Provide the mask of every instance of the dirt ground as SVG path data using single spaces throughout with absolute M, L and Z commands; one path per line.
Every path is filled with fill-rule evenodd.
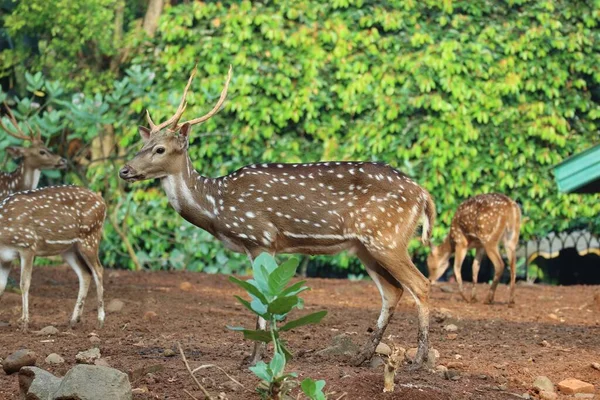
M 368 281 L 354 282 L 343 280 L 309 279 L 308 284 L 313 290 L 305 293 L 306 308 L 295 315 L 325 309 L 330 312 L 320 325 L 300 328 L 285 335 L 296 358 L 289 365 L 289 370 L 298 372 L 300 376 L 326 380 L 330 399 L 514 399 L 530 390 L 533 379 L 539 375 L 546 375 L 555 383 L 571 376 L 595 384 L 597 392 L 600 388 L 600 372 L 590 366 L 592 362 L 600 362 L 600 311 L 594 303 L 594 295 L 600 288 L 591 286 L 552 287 L 522 285 L 517 288 L 517 306 L 507 308 L 508 288 L 503 285 L 498 288 L 495 305 L 467 304 L 455 293 L 449 292 L 451 285 L 434 286 L 432 296 L 431 345 L 440 352 L 439 366 L 458 361 L 463 364 L 458 380 L 450 380 L 429 371 L 411 372 L 405 367 L 398 371 L 395 392 L 383 394 L 382 368 L 350 367 L 347 355 L 328 355 L 318 352 L 330 346 L 335 335 L 346 334 L 359 344 L 366 340 L 369 330 L 376 322 L 380 307 L 380 297 L 374 284 Z M 21 348 L 28 348 L 38 353 L 38 365 L 61 377 L 74 363 L 77 352 L 93 347 L 88 335 L 94 331 L 100 337 L 99 349 L 109 365 L 131 374 L 132 387 L 148 392 L 133 395 L 135 399 L 187 399 L 183 388 L 202 398 L 186 371 L 179 354 L 168 357 L 164 354 L 165 349 L 177 350 L 177 342 L 181 343 L 193 368 L 205 363 L 217 365 L 243 384 L 245 389 L 235 385 L 220 371 L 214 368 L 203 369 L 196 374 L 212 394 L 224 393 L 228 399 L 259 399 L 253 391 L 259 381 L 247 369 L 239 366 L 242 360 L 251 351 L 251 343 L 242 339 L 241 334 L 227 330 L 226 325 L 253 327 L 254 321 L 247 311 L 237 304 L 233 295 L 242 293 L 229 283 L 226 276 L 179 272 L 135 273 L 126 271 L 105 271 L 105 300 L 120 299 L 126 304 L 121 312 L 108 314 L 104 330 L 96 329 L 95 289 L 91 286 L 82 324 L 70 331 L 67 324 L 77 294 L 77 278 L 67 267 L 47 267 L 34 270 L 30 301 L 31 328 L 36 331 L 50 324 L 58 327 L 62 333 L 53 337 L 41 337 L 34 333 L 22 334 L 16 327 L 21 302 L 18 294 L 7 292 L 0 301 L 0 357 L 4 357 Z M 416 346 L 416 309 L 408 296 L 404 296 L 383 339 L 407 348 Z M 19 399 L 17 375 L 7 376 L 0 371 L 0 399 Z M 66 363 L 58 366 L 45 365 L 44 358 L 55 351 L 65 358 Z M 451 340 L 443 327 L 451 322 L 458 325 L 457 338 Z M 436 316 L 440 307 L 450 310 L 452 318 L 441 321 Z M 478 297 L 483 298 L 488 285 L 478 285 Z M 192 287 L 187 291 L 180 288 L 181 282 L 190 282 Z M 148 311 L 156 312 L 155 318 L 143 318 Z M 10 276 L 19 279 L 16 267 Z

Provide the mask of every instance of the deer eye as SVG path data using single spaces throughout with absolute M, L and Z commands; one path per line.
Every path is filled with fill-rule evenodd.
M 165 152 L 165 148 L 163 147 L 157 147 L 155 150 L 155 152 L 159 154 L 163 154 Z
M 42 150 L 40 150 L 39 153 L 41 155 L 46 155 L 47 154 L 46 151 Z

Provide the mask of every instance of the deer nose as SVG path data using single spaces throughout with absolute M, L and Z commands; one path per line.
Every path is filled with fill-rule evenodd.
M 131 167 L 127 165 L 126 165 L 120 169 L 119 174 L 120 178 L 125 179 L 128 177 L 131 171 Z

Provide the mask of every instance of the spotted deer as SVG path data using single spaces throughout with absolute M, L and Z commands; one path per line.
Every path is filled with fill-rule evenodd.
M 499 251 L 498 244 L 502 240 L 510 266 L 510 294 L 509 303 L 514 304 L 516 271 L 516 248 L 519 240 L 521 213 L 518 204 L 508 197 L 502 194 L 493 193 L 474 196 L 460 204 L 452 220 L 449 234 L 439 246 L 432 246 L 427 262 L 431 282 L 437 281 L 444 273 L 448 267 L 450 257 L 454 252 L 454 274 L 458 283 L 461 295 L 467 301 L 475 301 L 475 287 L 480 266 L 484 253 L 488 255 L 494 266 L 495 274 L 486 302 L 492 304 L 498 283 L 504 271 L 505 266 Z M 472 278 L 473 282 L 470 300 L 464 293 L 461 272 L 461 267 L 468 250 L 473 248 L 477 249 L 472 268 Z
M 190 76 L 176 114 L 157 126 L 147 112 L 148 127 L 138 127 L 144 144 L 142 148 L 120 171 L 120 177 L 130 182 L 159 178 L 171 205 L 183 218 L 213 235 L 233 251 L 247 254 L 251 260 L 261 253 L 335 254 L 345 250 L 355 253 L 363 263 L 382 296 L 382 309 L 375 329 L 360 353 L 352 361 L 357 366 L 371 357 L 405 289 L 415 299 L 419 318 L 418 345 L 415 367 L 419 367 L 428 355 L 429 298 L 430 283 L 413 264 L 406 247 L 421 219 L 423 223 L 422 241 L 428 242 L 435 217 L 435 206 L 428 192 L 407 176 L 388 165 L 366 162 L 273 163 L 248 165 L 228 175 L 216 178 L 203 177 L 195 170 L 188 154 L 191 127 L 212 117 L 224 103 L 232 73 L 231 68 L 218 102 L 207 115 L 182 123 L 178 123 L 186 106 L 185 99 L 195 73 Z M 253 364 L 261 358 L 261 349 L 256 345 L 252 358 Z M 257 327 L 264 330 L 266 321 L 259 319 Z
M 98 324 L 102 327 L 105 315 L 103 303 L 103 268 L 97 256 L 106 212 L 106 206 L 101 196 L 85 188 L 74 186 L 47 187 L 15 193 L 4 199 L 0 204 L 0 296 L 4 292 L 10 270 L 11 262 L 16 259 L 20 259 L 21 269 L 22 313 L 21 322 L 23 330 L 27 330 L 29 322 L 28 297 L 34 260 L 36 256 L 61 256 L 77 274 L 79 282 L 79 291 L 75 307 L 70 322 L 72 327 L 80 320 L 84 303 L 92 277 L 96 285 L 98 301 Z
M 8 118 L 13 128 L 9 128 L 1 118 L 0 121 L 0 127 L 8 134 L 18 139 L 31 142 L 30 147 L 21 147 L 11 146 L 6 149 L 9 155 L 14 158 L 22 160 L 14 172 L 6 172 L 0 173 L 0 200 L 12 193 L 36 188 L 40 178 L 41 170 L 46 169 L 64 169 L 68 165 L 65 159 L 51 152 L 44 144 L 41 137 L 41 130 L 34 131 L 29 124 L 27 124 L 30 134 L 25 134 L 19 125 L 14 115 L 5 101 L 4 103 Z

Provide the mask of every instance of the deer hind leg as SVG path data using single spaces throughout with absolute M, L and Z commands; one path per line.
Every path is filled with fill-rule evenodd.
M 509 304 L 515 304 L 515 295 L 516 273 L 516 249 L 518 241 L 518 234 L 512 233 L 512 237 L 505 237 L 504 242 L 504 246 L 509 263 L 510 273 L 510 291 Z
M 492 304 L 494 299 L 496 289 L 504 271 L 505 265 L 499 252 L 497 245 L 486 245 L 485 249 L 488 256 L 492 262 L 494 266 L 495 273 L 493 281 L 490 288 L 486 302 L 488 304 Z
M 103 294 L 103 267 L 98 257 L 98 250 L 97 246 L 80 245 L 78 249 L 78 256 L 84 261 L 92 275 L 96 288 L 97 296 L 98 328 L 103 328 L 105 317 Z M 95 242 L 99 244 L 99 239 Z
M 377 286 L 382 299 L 382 308 L 377 323 L 377 327 L 372 333 L 370 337 L 361 350 L 351 361 L 353 365 L 358 366 L 372 357 L 377 347 L 403 293 L 403 289 L 399 282 L 387 271 L 364 249 L 358 255 L 365 266 L 368 273 Z
M 6 288 L 10 271 L 11 269 L 11 262 L 0 262 L 0 296 L 2 296 Z
M 69 251 L 62 255 L 63 258 L 69 265 L 77 275 L 79 284 L 79 289 L 77 298 L 69 325 L 72 329 L 80 321 L 91 280 L 91 273 L 84 261 L 79 258 L 77 253 L 73 251 Z
M 254 344 L 253 350 L 250 358 L 246 360 L 248 364 L 252 366 L 257 364 L 260 360 L 261 361 L 266 350 L 266 343 L 256 341 Z M 252 265 L 255 258 L 259 256 L 264 250 L 260 249 L 254 249 L 251 251 L 247 249 L 247 254 L 249 259 Z M 266 330 L 266 320 L 259 316 L 256 323 L 256 330 Z M 271 255 L 275 255 L 272 252 Z
M 470 301 L 475 303 L 476 299 L 476 286 L 478 279 L 478 275 L 480 268 L 481 262 L 483 258 L 485 251 L 483 248 L 478 248 L 476 251 L 475 257 L 473 261 L 472 268 L 472 284 L 471 297 Z
M 455 249 L 454 270 L 454 274 L 458 284 L 459 290 L 461 295 L 465 301 L 469 302 L 469 300 L 466 296 L 464 291 L 463 284 L 462 275 L 461 271 L 463 262 L 467 252 L 467 246 L 462 246 L 457 244 Z
M 402 286 L 403 289 L 410 293 L 416 303 L 418 314 L 418 346 L 413 368 L 420 368 L 427 359 L 428 355 L 429 339 L 429 306 L 430 282 L 416 267 L 407 253 L 399 252 L 396 250 L 387 249 L 383 250 L 370 251 L 371 253 L 381 266 L 385 268 Z
M 29 321 L 29 309 L 28 305 L 29 291 L 31 280 L 32 274 L 33 262 L 36 255 L 32 252 L 23 252 L 20 256 L 21 266 L 21 270 L 20 287 L 22 294 L 22 315 L 20 320 L 22 329 L 25 333 L 28 329 Z

